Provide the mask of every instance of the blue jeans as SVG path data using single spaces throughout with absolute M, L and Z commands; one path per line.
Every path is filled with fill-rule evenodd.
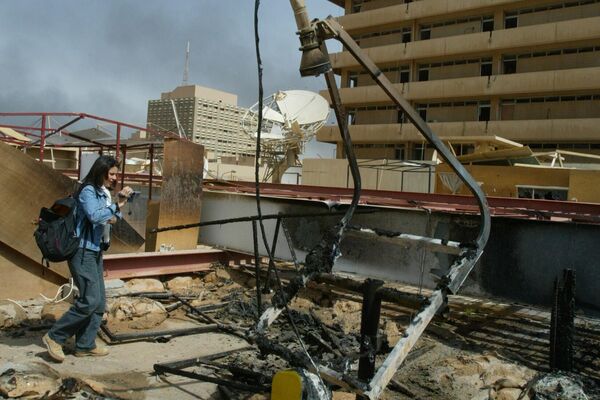
M 79 291 L 79 297 L 71 307 L 53 326 L 48 333 L 51 339 L 63 345 L 69 337 L 76 336 L 76 350 L 90 350 L 96 348 L 95 339 L 100 326 L 105 308 L 105 289 L 103 275 L 103 266 L 102 253 L 80 248 L 68 263 L 71 274 Z

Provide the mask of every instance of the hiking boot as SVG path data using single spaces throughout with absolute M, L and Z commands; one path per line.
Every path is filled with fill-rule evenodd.
M 103 346 L 98 346 L 93 349 L 87 350 L 76 350 L 74 354 L 76 357 L 80 357 L 93 356 L 98 357 L 105 356 L 109 354 L 109 352 L 107 348 Z
M 52 339 L 47 334 L 42 337 L 42 341 L 46 347 L 49 355 L 54 360 L 58 362 L 64 362 L 65 357 L 62 346 L 58 343 Z

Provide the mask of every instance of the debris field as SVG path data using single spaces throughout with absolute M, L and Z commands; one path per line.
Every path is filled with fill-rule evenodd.
M 107 315 L 100 336 L 110 347 L 110 356 L 90 360 L 77 359 L 68 353 L 64 364 L 53 364 L 45 353 L 40 339 L 52 322 L 70 307 L 68 301 L 45 305 L 38 301 L 0 303 L 0 395 L 6 398 L 111 398 L 134 399 L 149 398 L 268 399 L 273 375 L 278 371 L 298 367 L 305 349 L 315 363 L 356 373 L 360 356 L 361 294 L 325 275 L 310 284 L 290 303 L 289 310 L 267 329 L 268 344 L 257 343 L 250 334 L 258 318 L 255 269 L 252 265 L 215 266 L 211 272 L 182 276 L 107 282 Z M 600 323 L 591 319 L 576 319 L 575 370 L 572 374 L 551 373 L 548 362 L 550 312 L 519 305 L 480 300 L 461 296 L 450 296 L 448 312 L 435 318 L 383 393 L 382 399 L 600 399 Z M 377 363 L 381 362 L 401 337 L 405 327 L 417 310 L 409 304 L 383 302 L 382 306 Z M 295 274 L 294 267 L 281 262 L 277 267 L 284 281 Z M 356 395 L 334 387 L 333 399 L 353 399 Z M 268 302 L 274 290 L 263 286 L 261 291 L 262 302 Z M 385 284 L 408 293 L 417 291 L 415 287 Z M 267 270 L 265 265 L 260 281 L 264 284 Z M 172 371 L 183 371 L 184 377 Z

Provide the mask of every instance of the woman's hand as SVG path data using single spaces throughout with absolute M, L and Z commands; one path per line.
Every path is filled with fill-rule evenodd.
M 117 203 L 120 209 L 121 208 L 126 204 L 128 199 L 132 194 L 134 192 L 132 188 L 128 186 L 125 186 L 118 194 L 118 198 Z

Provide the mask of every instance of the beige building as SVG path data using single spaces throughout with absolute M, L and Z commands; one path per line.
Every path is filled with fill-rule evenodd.
M 149 129 L 160 132 L 179 132 L 175 115 L 176 111 L 179 122 L 186 136 L 196 143 L 204 145 L 209 159 L 211 161 L 223 158 L 231 160 L 232 157 L 237 160 L 255 155 L 255 141 L 242 130 L 241 120 L 247 109 L 237 106 L 237 95 L 196 85 L 179 86 L 171 92 L 161 93 L 161 100 L 149 100 L 148 105 L 147 124 Z
M 339 18 L 341 24 L 439 136 L 499 136 L 528 145 L 535 151 L 551 148 L 600 153 L 600 0 L 561 1 L 557 0 L 331 0 L 345 9 L 345 15 Z M 349 114 L 350 131 L 358 158 L 412 159 L 419 160 L 430 159 L 432 151 L 412 125 L 392 103 L 347 51 L 331 54 L 334 71 L 341 76 L 341 98 Z M 337 158 L 344 157 L 337 126 L 329 126 L 320 130 L 317 140 L 337 144 Z M 473 151 L 467 145 L 455 148 L 458 155 Z

